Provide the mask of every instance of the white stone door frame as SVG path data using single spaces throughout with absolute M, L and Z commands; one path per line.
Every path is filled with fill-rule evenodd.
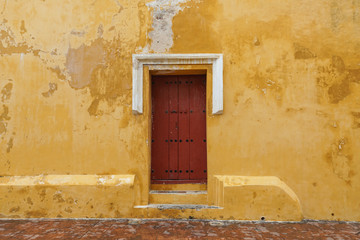
M 168 66 L 185 64 L 186 65 L 191 65 L 212 64 L 212 114 L 223 114 L 223 54 L 133 54 L 132 59 L 133 57 L 132 94 L 132 108 L 133 114 L 143 114 L 143 71 L 144 65 L 151 65 L 153 70 L 157 70 L 156 66 L 161 66 L 167 65 Z M 163 70 L 162 66 L 158 70 Z

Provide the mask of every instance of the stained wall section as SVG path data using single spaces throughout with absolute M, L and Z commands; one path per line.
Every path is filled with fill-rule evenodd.
M 147 198 L 149 173 L 145 161 L 149 146 L 147 116 L 131 114 L 131 86 L 132 53 L 222 53 L 224 57 L 224 114 L 217 116 L 208 116 L 208 140 L 208 155 L 209 168 L 215 169 L 209 176 L 209 182 L 215 182 L 214 175 L 259 176 L 276 176 L 288 185 L 297 196 L 305 219 L 359 220 L 360 162 L 360 0 L 337 1 L 254 0 L 147 0 L 109 0 L 59 1 L 45 0 L 14 1 L 0 0 L 0 174 L 1 178 L 21 176 L 36 187 L 29 176 L 64 175 L 74 176 L 66 183 L 49 184 L 52 190 L 24 191 L 20 189 L 15 193 L 8 180 L 1 181 L 0 217 L 39 217 L 48 216 L 87 217 L 165 216 L 158 213 L 138 213 L 131 207 Z M 108 176 L 135 175 L 134 184 L 122 184 L 132 190 L 121 195 L 116 187 L 111 188 L 95 181 L 93 186 L 107 189 L 108 207 L 98 207 L 105 214 L 101 216 L 81 201 L 80 210 L 66 213 L 72 201 L 57 202 L 59 191 L 72 181 L 86 189 L 83 182 L 76 180 L 78 175 Z M 47 199 L 48 208 L 59 209 L 54 212 L 40 211 L 41 199 Z M 96 197 L 96 191 L 84 191 L 88 198 Z M 110 204 L 125 198 L 128 204 Z M 179 217 L 178 213 L 170 211 L 166 217 Z M 198 215 L 204 218 L 213 216 L 211 212 Z

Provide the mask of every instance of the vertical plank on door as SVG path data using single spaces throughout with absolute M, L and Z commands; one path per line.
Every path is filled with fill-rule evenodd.
M 174 180 L 178 179 L 178 123 L 178 85 L 178 76 L 168 76 L 167 78 L 169 89 L 169 126 L 169 163 L 169 178 Z
M 179 76 L 178 82 L 179 90 L 179 180 L 189 179 L 189 170 L 190 165 L 189 160 L 190 162 L 189 143 L 189 119 L 190 121 L 189 114 L 190 116 L 189 109 L 189 83 L 188 76 Z
M 189 79 L 190 81 L 190 146 L 190 179 L 206 179 L 207 177 L 206 145 L 206 76 L 193 76 Z
M 166 84 L 166 78 L 162 76 L 152 76 L 152 131 L 151 158 L 151 168 L 152 170 L 151 179 L 169 179 L 169 174 L 168 172 L 169 166 L 168 160 L 169 156 L 168 132 L 169 122 L 169 114 L 166 112 L 169 112 L 169 93 L 168 84 Z

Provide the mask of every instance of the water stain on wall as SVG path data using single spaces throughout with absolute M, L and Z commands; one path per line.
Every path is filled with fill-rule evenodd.
M 11 137 L 7 144 L 7 147 L 6 151 L 8 154 L 13 146 L 13 138 Z
M 31 198 L 29 197 L 28 196 L 26 200 L 29 205 L 33 205 L 33 202 Z
M 6 127 L 5 123 L 4 123 L 0 121 L 0 135 L 1 135 L 6 132 Z
M 350 88 L 351 83 L 360 83 L 360 69 L 347 69 L 345 64 L 342 58 L 338 56 L 332 56 L 331 63 L 323 66 L 320 66 L 318 70 L 317 84 L 319 88 L 319 98 L 326 98 L 332 104 L 337 104 L 342 101 L 348 96 L 352 93 Z
M 295 43 L 294 46 L 294 58 L 297 59 L 309 59 L 314 58 L 317 56 L 313 53 L 309 50 L 310 49 L 304 47 L 300 45 Z
M 360 69 L 347 69 L 348 73 L 347 77 L 349 81 L 349 82 L 358 83 L 359 85 L 360 81 Z
M 330 11 L 331 23 L 331 27 L 334 32 L 338 32 L 344 20 L 344 15 L 338 0 L 332 0 L 331 4 L 330 5 Z
M 44 209 L 41 210 L 27 211 L 25 213 L 26 218 L 39 218 L 46 217 L 47 213 L 48 212 Z
M 49 90 L 47 92 L 43 92 L 42 95 L 43 96 L 48 98 L 49 97 L 53 95 L 53 94 L 57 89 L 57 84 L 55 83 L 49 83 Z
M 340 83 L 336 83 L 329 87 L 328 92 L 330 102 L 334 104 L 338 103 L 348 96 L 351 93 L 349 83 L 348 78 L 344 78 Z
M 268 72 L 263 75 L 263 73 L 259 72 L 257 72 L 254 77 L 254 81 L 253 82 L 254 88 L 258 89 L 261 93 L 265 95 L 270 94 L 274 95 L 276 101 L 280 104 L 281 104 L 282 97 L 281 99 L 283 89 L 282 88 L 280 84 L 275 80 L 270 72 Z
M 7 123 L 7 121 L 11 119 L 11 118 L 12 117 L 8 116 L 9 110 L 7 106 L 5 105 L 3 105 L 2 108 L 2 112 L 0 116 L 0 135 L 6 132 L 7 128 L 6 129 Z
M 58 202 L 59 203 L 64 203 L 65 201 L 63 198 L 61 193 L 60 192 L 56 192 L 53 196 L 53 200 Z
M 351 178 L 353 175 L 352 166 L 351 168 L 352 158 L 350 146 L 348 138 L 341 138 L 331 145 L 331 149 L 326 155 L 326 160 L 329 165 L 330 163 L 333 173 L 341 179 L 345 181 L 346 183 L 351 184 Z
M 62 71 L 58 66 L 54 67 L 49 68 L 49 70 L 55 73 L 57 77 L 61 80 L 66 80 L 66 76 L 65 75 Z
M 20 34 L 23 34 L 27 32 L 27 30 L 25 26 L 25 21 L 23 20 L 21 21 L 20 30 Z
M 7 122 L 12 118 L 8 115 L 9 113 L 9 109 L 7 105 L 5 105 L 6 102 L 11 99 L 11 94 L 13 86 L 14 85 L 10 82 L 9 82 L 2 88 L 1 93 L 1 102 L 4 103 L 2 106 L 2 109 L 0 117 L 0 135 L 1 135 L 7 131 Z M 9 81 L 12 81 L 10 78 Z
M 10 120 L 12 118 L 8 116 L 9 110 L 7 106 L 5 105 L 3 105 L 3 110 L 1 115 L 0 116 L 0 121 Z
M 338 56 L 332 56 L 332 64 L 331 62 L 332 67 L 338 71 L 338 72 L 343 73 L 346 69 L 345 64 L 342 58 Z
M 351 113 L 353 117 L 353 128 L 360 128 L 360 112 L 353 112 Z
M 67 207 L 63 210 L 68 213 L 72 213 L 72 208 L 71 207 Z
M 9 212 L 12 213 L 17 212 L 21 209 L 20 208 L 19 206 L 15 207 L 10 208 Z
M 2 96 L 1 98 L 2 102 L 3 102 L 10 99 L 11 95 L 12 87 L 13 89 L 13 84 L 11 82 L 7 83 L 2 89 L 1 92 Z

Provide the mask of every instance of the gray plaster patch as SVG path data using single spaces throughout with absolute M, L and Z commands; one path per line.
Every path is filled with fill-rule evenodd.
M 149 37 L 152 41 L 151 44 L 150 49 L 158 53 L 163 53 L 169 50 L 173 45 L 173 38 L 172 23 L 173 17 L 179 13 L 179 12 L 185 8 L 180 5 L 187 2 L 190 0 L 155 0 L 146 4 L 149 8 L 153 9 L 152 16 L 153 21 L 152 24 L 153 30 L 149 33 Z

